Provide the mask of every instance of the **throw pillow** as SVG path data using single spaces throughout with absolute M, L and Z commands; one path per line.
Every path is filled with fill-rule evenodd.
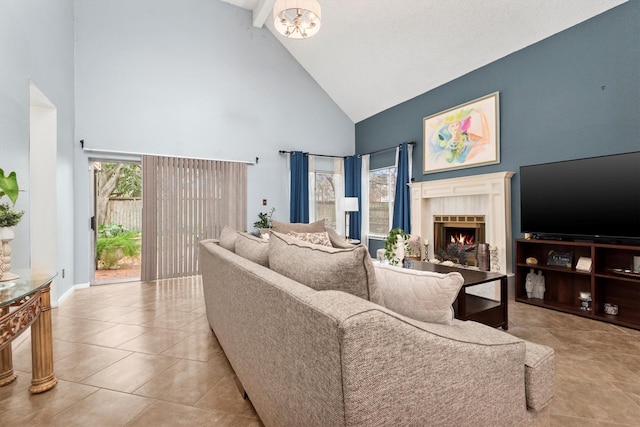
M 339 235 L 334 229 L 330 228 L 326 228 L 326 230 L 329 236 L 329 238 L 331 242 L 331 246 L 338 248 L 349 248 L 353 246 L 354 245 L 345 240 L 345 238 Z
M 288 223 L 272 220 L 272 230 L 281 233 L 285 234 L 292 231 L 295 232 L 306 233 L 321 232 L 325 231 L 325 223 L 324 219 L 310 224 L 300 223 Z
M 311 243 L 326 246 L 332 246 L 329 236 L 327 232 L 307 233 L 302 233 L 291 231 L 286 234 L 299 239 Z
M 269 248 L 269 265 L 271 269 L 289 278 L 297 281 L 319 291 L 324 290 L 339 290 L 349 293 L 378 304 L 383 305 L 382 296 L 378 287 L 372 262 L 366 247 L 361 245 L 343 249 L 317 245 L 306 242 L 287 235 L 272 231 Z
M 260 237 L 256 237 L 246 233 L 238 233 L 238 235 L 235 247 L 236 253 L 244 258 L 269 268 L 269 241 L 265 240 Z
M 224 226 L 224 227 L 219 238 L 219 245 L 223 248 L 235 253 L 236 242 L 239 232 L 228 226 Z
M 376 263 L 375 270 L 378 284 L 381 290 L 386 307 L 398 313 L 417 320 L 433 323 L 450 324 L 454 317 L 454 312 L 452 306 L 464 282 L 461 274 L 456 272 L 444 274 L 407 269 Z

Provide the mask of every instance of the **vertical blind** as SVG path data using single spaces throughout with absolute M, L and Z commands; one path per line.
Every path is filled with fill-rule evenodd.
M 244 229 L 246 225 L 247 198 L 246 189 L 247 164 L 241 163 L 198 159 L 152 156 L 143 156 L 142 164 L 143 170 L 142 267 L 141 277 L 143 281 L 189 276 L 199 274 L 198 255 L 199 241 L 206 238 L 218 238 L 224 225 L 229 225 L 235 229 Z

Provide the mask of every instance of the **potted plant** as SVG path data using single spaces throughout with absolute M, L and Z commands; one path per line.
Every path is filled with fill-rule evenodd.
M 120 260 L 125 256 L 132 257 L 137 256 L 140 252 L 139 232 L 127 230 L 120 224 L 109 223 L 100 225 L 98 229 L 98 236 L 96 244 L 96 260 L 100 262 L 103 268 L 108 269 L 118 269 Z
M 274 211 L 275 213 L 275 208 L 271 208 L 271 209 L 268 213 L 261 212 L 258 214 L 259 220 L 255 222 L 254 222 L 253 226 L 259 230 L 268 229 L 272 228 L 271 218 L 272 218 Z
M 10 273 L 11 263 L 11 252 L 9 244 L 15 237 L 13 227 L 19 223 L 25 211 L 18 211 L 11 209 L 14 207 L 18 197 L 19 191 L 16 172 L 12 172 L 6 177 L 4 170 L 0 169 L 0 200 L 5 196 L 8 198 L 11 204 L 7 202 L 0 202 L 0 239 L 1 243 L 0 250 L 0 264 L 3 268 L 0 268 L 0 278 L 5 280 L 17 278 L 17 275 Z
M 11 204 L 4 202 L 0 202 L 0 227 L 13 227 L 19 223 L 25 211 L 16 211 L 12 209 L 16 202 L 18 197 L 19 191 L 17 180 L 17 176 L 15 171 L 6 176 L 4 170 L 0 168 L 0 200 L 5 196 L 10 200 Z
M 400 228 L 390 230 L 385 241 L 385 257 L 388 261 L 390 265 L 402 265 L 405 255 L 408 250 L 407 245 L 409 234 Z

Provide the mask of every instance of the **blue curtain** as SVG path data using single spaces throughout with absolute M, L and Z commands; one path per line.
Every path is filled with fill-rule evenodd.
M 408 185 L 410 183 L 409 166 L 408 143 L 405 142 L 400 145 L 400 149 L 398 155 L 398 166 L 396 182 L 396 188 L 394 202 L 394 208 L 392 226 L 393 229 L 400 228 L 407 233 L 411 233 L 410 212 L 410 189 Z
M 290 197 L 290 223 L 309 223 L 309 187 L 308 183 L 309 173 L 309 164 L 308 153 L 304 153 L 299 151 L 294 151 L 290 153 L 290 180 L 291 178 L 290 187 L 291 192 Z
M 360 156 L 354 155 L 345 158 L 345 197 L 358 197 L 358 211 L 348 213 L 349 217 L 349 225 L 348 236 L 353 239 L 361 240 L 361 214 L 362 210 L 361 201 L 361 176 L 362 160 Z

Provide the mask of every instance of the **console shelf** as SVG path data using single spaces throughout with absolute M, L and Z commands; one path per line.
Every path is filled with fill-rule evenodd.
M 640 246 L 566 241 L 517 239 L 516 244 L 516 301 L 551 309 L 640 330 L 640 274 L 633 273 L 633 258 L 640 255 Z M 537 275 L 539 271 L 544 276 L 546 288 L 543 299 L 529 298 L 526 289 L 526 276 L 533 269 Z M 571 254 L 571 267 L 565 266 L 547 265 L 551 251 L 555 253 Z M 590 292 L 592 298 L 590 311 L 582 311 L 579 297 L 581 292 Z M 576 263 L 580 257 L 591 258 L 591 271 L 576 270 Z M 618 305 L 618 315 L 606 314 L 604 308 L 605 303 Z M 538 265 L 527 264 L 526 259 L 532 257 L 537 259 Z

